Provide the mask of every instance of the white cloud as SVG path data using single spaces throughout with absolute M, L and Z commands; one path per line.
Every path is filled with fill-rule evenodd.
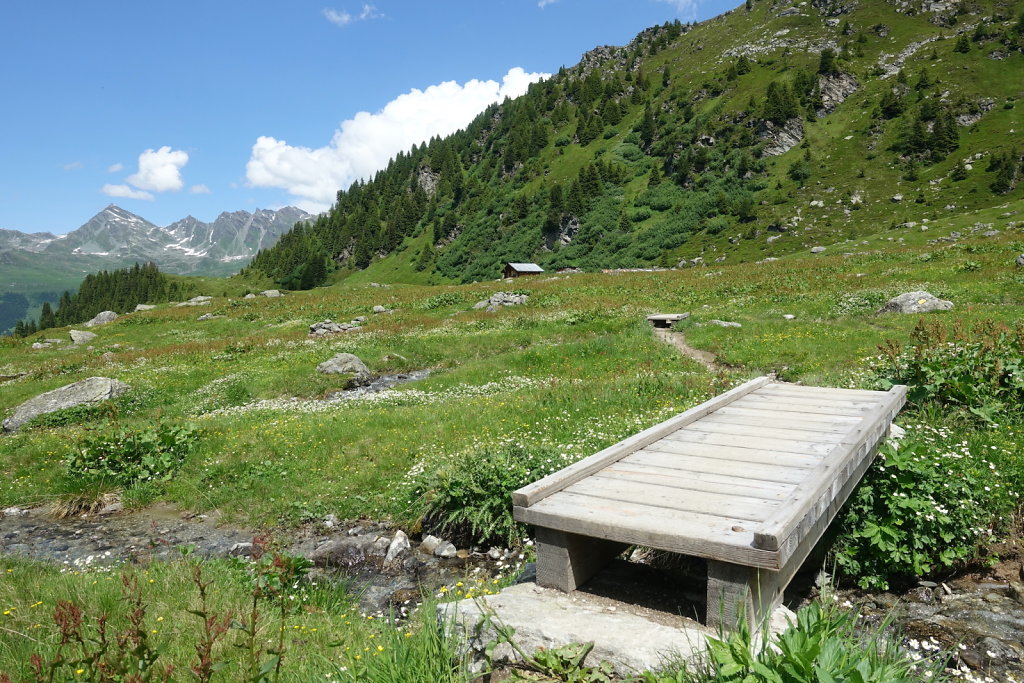
M 84 166 L 83 162 L 79 161 L 68 163 L 62 166 L 63 170 L 68 171 L 73 171 L 82 169 Z
M 101 189 L 102 192 L 112 197 L 120 197 L 143 200 L 151 201 L 155 198 L 151 193 L 135 189 L 125 184 L 118 185 L 110 184 L 106 184 Z
M 210 188 L 204 184 L 197 184 L 191 186 L 189 191 L 193 194 L 210 194 L 211 192 Z
M 558 1 L 556 0 L 539 0 L 537 4 L 538 4 L 538 7 L 542 9 L 547 6 L 551 4 L 553 4 Z
M 472 80 L 462 85 L 450 80 L 424 89 L 414 89 L 395 98 L 376 113 L 362 112 L 343 122 L 328 145 L 316 149 L 290 145 L 271 136 L 260 136 L 254 144 L 245 171 L 250 186 L 283 188 L 299 199 L 295 205 L 308 211 L 319 212 L 329 208 L 339 189 L 347 189 L 355 180 L 368 177 L 385 166 L 399 152 L 437 136 L 446 136 L 468 125 L 472 119 L 490 104 L 523 94 L 530 84 L 545 78 L 548 74 L 525 72 L 520 66 L 509 70 L 500 84 L 493 80 Z
M 344 27 L 356 21 L 363 21 L 376 18 L 382 16 L 374 5 L 368 4 L 363 4 L 361 10 L 358 14 L 352 14 L 343 10 L 339 11 L 331 8 L 324 8 L 322 11 L 323 16 L 331 23 L 340 27 Z
M 106 170 L 110 173 L 116 173 L 122 171 L 124 167 L 123 163 L 118 162 L 109 166 Z
M 156 192 L 175 191 L 180 190 L 184 184 L 180 174 L 181 168 L 188 163 L 189 157 L 186 152 L 179 150 L 173 150 L 168 146 L 164 146 L 156 150 L 148 149 L 139 155 L 139 164 L 137 172 L 127 177 L 126 181 L 137 188 Z
M 659 2 L 675 7 L 677 14 L 695 18 L 698 0 L 656 0 Z

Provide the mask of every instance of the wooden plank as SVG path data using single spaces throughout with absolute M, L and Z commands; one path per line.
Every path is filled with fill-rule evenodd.
M 599 473 L 575 483 L 563 491 L 610 500 L 643 504 L 654 507 L 691 512 L 747 522 L 764 522 L 779 505 L 781 501 L 735 495 L 710 493 L 678 489 L 667 485 L 648 482 L 638 482 L 605 476 Z
M 827 444 L 838 443 L 850 429 L 849 425 L 840 431 L 816 431 L 797 428 L 781 428 L 763 425 L 748 425 L 724 419 L 712 420 L 713 414 L 684 429 L 686 433 L 696 432 L 715 433 L 749 437 L 755 444 L 766 438 L 777 439 L 784 441 L 807 442 Z
M 748 414 L 760 416 L 767 414 L 775 415 L 787 419 L 802 419 L 812 423 L 831 423 L 848 421 L 852 424 L 859 423 L 864 411 L 849 412 L 845 414 L 833 412 L 810 412 L 806 410 L 806 406 L 797 406 L 771 403 L 767 402 L 741 404 L 738 400 L 736 403 L 721 410 L 728 409 L 731 414 Z
M 807 401 L 823 405 L 843 405 L 870 408 L 877 404 L 885 396 L 868 398 L 860 397 L 851 399 L 834 393 L 812 393 L 789 389 L 777 390 L 768 385 L 756 391 L 756 395 L 770 397 L 775 400 Z
M 878 401 L 885 397 L 886 391 L 880 391 L 853 389 L 809 386 L 780 382 L 774 382 L 764 388 L 772 393 L 789 393 L 793 395 L 816 396 L 837 396 L 845 399 Z
M 865 470 L 867 465 L 862 462 L 871 459 L 877 446 L 887 433 L 892 420 L 905 403 L 907 387 L 898 384 L 888 391 L 887 400 L 881 402 L 865 417 L 862 427 L 852 432 L 833 456 L 827 459 L 813 477 L 801 484 L 792 499 L 777 509 L 772 518 L 756 533 L 754 542 L 758 548 L 778 550 L 784 546 L 794 548 L 801 542 L 800 535 L 814 529 L 822 515 L 835 512 L 845 499 L 836 505 L 836 499 L 847 487 L 847 481 Z
M 840 429 L 846 430 L 859 423 L 861 417 L 853 416 L 816 414 L 808 413 L 797 413 L 763 407 L 757 408 L 749 408 L 735 407 L 731 405 L 723 408 L 708 416 L 704 420 L 724 420 L 736 417 L 748 418 L 786 426 L 791 424 L 798 425 L 804 425 L 807 430 Z
M 740 475 L 748 479 L 794 485 L 806 480 L 813 468 L 782 466 L 775 464 L 730 461 L 714 457 L 698 456 L 652 451 L 645 449 L 632 454 L 624 462 L 629 464 L 638 463 L 676 470 L 685 473 L 689 472 L 725 475 Z
M 753 408 L 769 408 L 782 411 L 804 413 L 846 416 L 862 416 L 869 411 L 872 405 L 868 404 L 860 405 L 852 405 L 832 402 L 827 404 L 812 399 L 786 398 L 761 394 L 762 395 L 746 395 L 736 402 L 736 407 Z
M 675 487 L 682 493 L 689 491 L 744 496 L 778 501 L 787 498 L 795 489 L 795 485 L 761 481 L 728 475 L 720 475 L 698 472 L 687 472 L 637 463 L 623 460 L 600 471 L 601 476 L 636 482 L 658 484 Z
M 813 441 L 758 437 L 754 434 L 746 435 L 720 434 L 701 430 L 700 425 L 694 425 L 691 427 L 671 434 L 652 445 L 668 442 L 693 443 L 732 447 L 739 449 L 808 455 L 823 457 L 835 449 L 836 444 L 824 443 Z
M 678 467 L 674 456 L 694 456 L 713 460 L 724 464 L 737 474 L 742 474 L 742 468 L 750 464 L 811 470 L 816 469 L 823 456 L 812 454 L 778 452 L 766 449 L 747 448 L 672 439 L 662 439 L 639 452 L 660 453 L 674 462 L 666 462 L 666 466 Z
M 529 507 L 514 506 L 514 519 L 524 523 L 581 535 L 662 549 L 669 551 L 770 569 L 779 569 L 777 553 L 752 547 L 753 534 L 744 527 L 731 524 L 723 518 L 695 521 L 690 513 L 615 501 L 606 501 L 561 491 L 559 495 L 546 498 Z
M 767 384 L 770 380 L 765 376 L 747 382 L 661 423 L 639 433 L 565 468 L 524 487 L 514 492 L 512 496 L 514 505 L 529 506 L 643 447 L 695 421 Z
M 859 422 L 855 418 L 850 422 L 837 423 L 832 420 L 813 422 L 796 417 L 779 417 L 784 413 L 768 413 L 758 416 L 723 414 L 719 411 L 700 420 L 700 425 L 705 428 L 709 425 L 741 425 L 788 432 L 799 436 L 795 438 L 809 439 L 824 436 L 839 435 L 838 439 L 850 430 Z
M 708 560 L 707 602 L 705 623 L 708 627 L 718 630 L 735 630 L 743 621 L 754 634 L 768 625 L 773 609 L 781 603 L 788 579 L 783 580 L 778 572 L 719 561 Z

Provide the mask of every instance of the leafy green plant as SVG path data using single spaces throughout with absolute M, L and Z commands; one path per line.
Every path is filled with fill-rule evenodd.
M 66 474 L 71 478 L 105 479 L 127 487 L 141 481 L 168 481 L 190 452 L 200 437 L 198 430 L 190 425 L 159 424 L 153 429 L 121 429 L 109 434 L 99 433 L 81 440 L 66 458 L 64 464 Z
M 461 293 L 451 292 L 447 292 L 432 296 L 423 301 L 418 307 L 422 310 L 433 310 L 450 306 L 460 305 L 466 302 L 465 298 Z
M 709 639 L 706 659 L 691 671 L 687 669 L 661 674 L 645 673 L 642 680 L 646 683 L 910 683 L 922 680 L 944 681 L 942 652 L 917 662 L 899 648 L 895 637 L 889 633 L 887 624 L 866 634 L 857 625 L 858 613 L 830 605 L 814 602 L 796 612 L 796 620 L 774 640 L 756 638 L 747 624 L 743 623 L 732 633 Z
M 891 340 L 881 347 L 883 353 L 872 366 L 872 388 L 886 390 L 895 384 L 906 384 L 909 388 L 908 399 L 914 404 L 933 402 L 946 407 L 959 408 L 987 422 L 995 422 L 1000 416 L 1012 411 L 1019 412 L 1024 402 L 1024 325 L 1018 324 L 1015 330 L 992 322 L 984 322 L 969 330 L 958 324 L 950 332 L 940 323 L 921 320 L 911 334 L 912 342 L 905 347 Z
M 987 459 L 986 449 L 972 448 L 970 443 L 949 438 L 944 431 L 923 427 L 913 432 L 899 444 L 883 445 L 878 460 L 847 504 L 836 552 L 837 565 L 862 587 L 888 589 L 891 580 L 923 576 L 984 556 L 984 547 L 999 520 L 1011 515 L 1016 498 L 994 462 Z
M 507 444 L 498 446 L 487 446 L 465 453 L 443 470 L 429 471 L 421 474 L 409 500 L 414 504 L 425 498 L 425 526 L 436 526 L 447 533 L 481 542 L 493 541 L 509 545 L 519 545 L 525 537 L 525 526 L 515 521 L 512 516 L 511 493 L 546 474 L 550 459 L 556 454 L 546 447 Z

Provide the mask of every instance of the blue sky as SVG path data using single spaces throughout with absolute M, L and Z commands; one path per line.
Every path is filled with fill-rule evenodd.
M 491 100 L 522 91 L 531 80 L 577 62 L 583 52 L 601 44 L 623 45 L 642 29 L 671 19 L 704 20 L 737 4 L 720 0 L 394 0 L 355 1 L 179 0 L 174 2 L 105 0 L 96 2 L 6 2 L 0 12 L 0 90 L 5 96 L 0 111 L 0 228 L 61 233 L 74 229 L 111 202 L 163 226 L 189 214 L 208 221 L 224 210 L 271 208 L 292 204 L 313 210 L 328 206 L 335 190 L 382 166 L 392 154 L 423 137 L 461 127 Z

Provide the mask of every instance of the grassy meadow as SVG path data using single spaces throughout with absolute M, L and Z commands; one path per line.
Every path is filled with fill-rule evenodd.
M 128 509 L 163 500 L 197 513 L 216 509 L 231 523 L 284 530 L 333 512 L 341 518 L 388 519 L 415 531 L 435 496 L 431 483 L 457 480 L 469 454 L 494 453 L 513 446 L 543 454 L 529 471 L 534 475 L 557 469 L 753 377 L 773 371 L 783 380 L 830 386 L 869 386 L 878 379 L 879 347 L 889 340 L 908 345 L 921 317 L 874 313 L 888 298 L 907 291 L 924 290 L 955 303 L 954 310 L 925 317 L 967 330 L 986 321 L 1011 328 L 1024 322 L 1024 272 L 1013 261 L 1024 249 L 1024 205 L 1017 204 L 894 230 L 765 263 L 715 264 L 689 270 L 558 275 L 459 286 L 369 285 L 373 270 L 359 280 L 277 298 L 225 298 L 219 281 L 209 280 L 210 306 L 161 306 L 94 329 L 99 336 L 87 345 L 30 349 L 41 338 L 66 337 L 66 330 L 48 330 L 31 338 L 0 340 L 0 375 L 25 375 L 3 382 L 0 411 L 7 412 L 36 394 L 92 376 L 114 377 L 133 386 L 129 395 L 95 408 L 54 413 L 0 439 L 0 507 L 33 506 L 118 491 Z M 277 612 L 274 595 L 261 597 L 270 640 L 287 625 L 287 679 L 403 680 L 355 670 L 359 647 L 370 657 L 395 647 L 394 667 L 414 667 L 414 653 L 452 652 L 434 628 L 414 621 L 397 629 L 368 623 L 341 587 L 302 587 L 302 603 Z M 53 652 L 61 635 L 47 616 L 59 599 L 73 600 L 91 614 L 117 612 L 121 585 L 117 571 L 74 574 L 13 558 L 0 559 L 0 671 L 29 676 L 25 659 L 32 650 Z M 911 406 L 898 421 L 943 444 L 967 442 L 967 452 L 984 452 L 1003 492 L 1024 481 L 1017 440 L 1024 425 L 1017 406 L 1003 406 L 997 420 L 981 421 L 968 412 L 922 403 Z M 194 426 L 187 453 L 168 475 L 123 482 L 68 469 L 68 456 L 119 430 L 146 430 L 158 425 Z M 193 659 L 202 620 L 182 610 L 199 609 L 188 559 L 133 570 L 149 605 L 144 624 L 167 662 Z M 339 352 L 355 353 L 377 374 L 430 369 L 427 379 L 351 400 L 324 402 L 325 394 L 344 388 L 345 378 L 315 373 L 316 365 Z M 208 612 L 245 614 L 251 602 L 253 570 L 219 561 L 204 565 L 212 602 Z M 692 312 L 682 327 L 689 345 L 715 353 L 724 370 L 715 374 L 653 337 L 644 317 L 654 312 Z M 317 340 L 307 337 L 308 325 L 323 319 L 343 321 L 367 315 L 362 329 Z M 529 293 L 528 303 L 491 313 L 472 310 L 472 305 L 499 290 Z M 956 568 L 986 557 L 983 545 L 1009 530 L 1005 525 L 965 544 L 982 549 L 949 560 Z M 1015 497 L 985 498 L 1013 516 L 1019 509 Z M 243 664 L 221 640 L 214 649 L 240 672 Z M 975 224 L 990 223 L 1000 234 L 985 238 Z M 740 322 L 740 329 L 710 325 L 712 319 Z M 852 561 L 871 565 L 850 542 Z M 204 312 L 225 317 L 197 322 Z M 395 310 L 372 315 L 374 304 Z M 455 681 L 458 664 L 445 660 Z M 976 472 L 978 487 L 991 485 Z M 961 239 L 941 241 L 955 230 Z

